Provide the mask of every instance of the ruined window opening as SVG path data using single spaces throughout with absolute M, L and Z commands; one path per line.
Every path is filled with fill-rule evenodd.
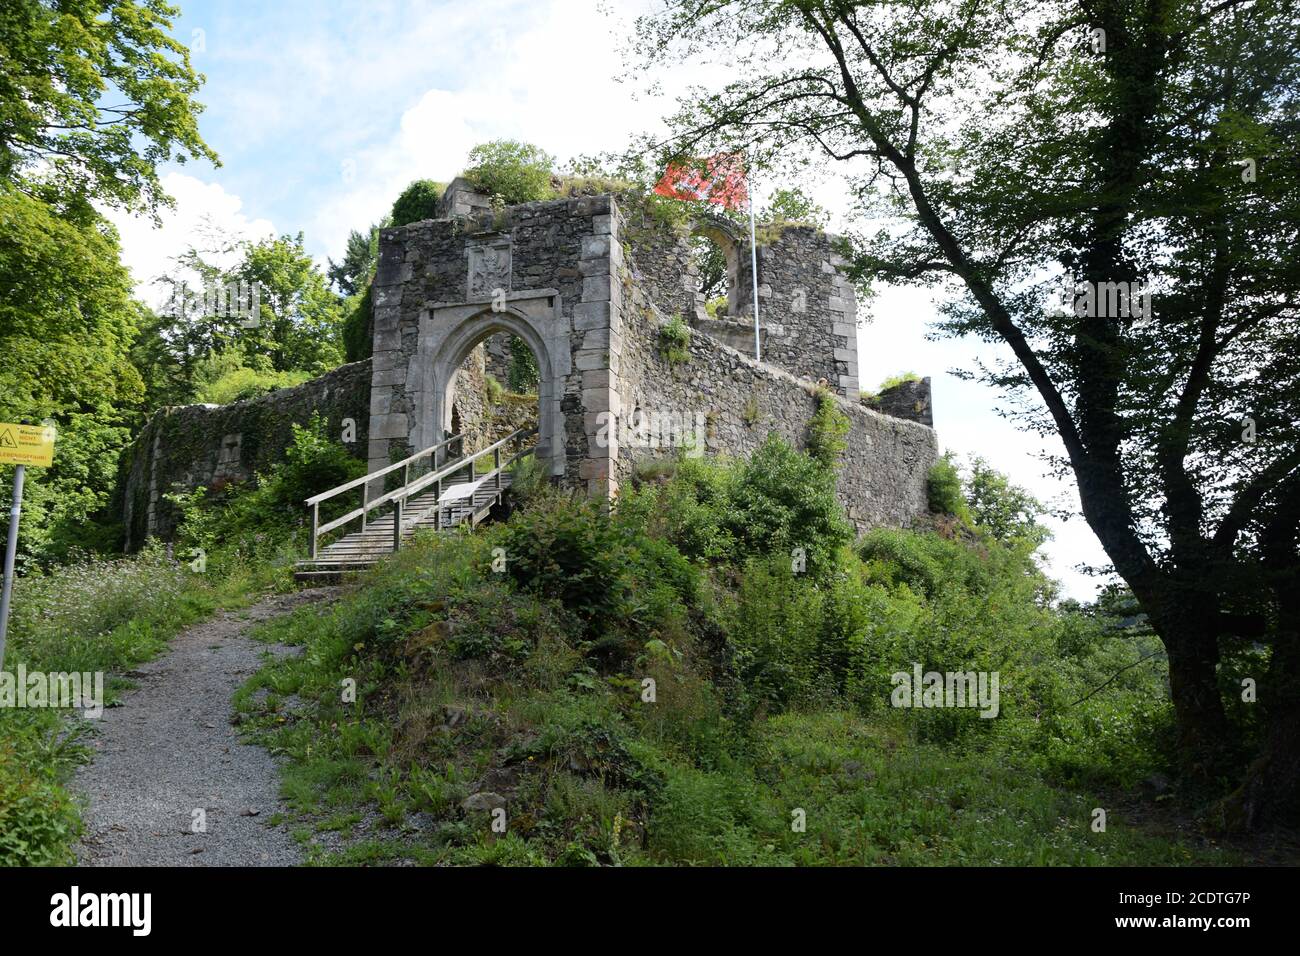
M 697 308 L 711 318 L 734 318 L 737 314 L 738 301 L 737 294 L 738 262 L 736 244 L 724 230 L 702 222 L 693 228 L 690 243 L 691 262 L 696 271 L 697 289 Z

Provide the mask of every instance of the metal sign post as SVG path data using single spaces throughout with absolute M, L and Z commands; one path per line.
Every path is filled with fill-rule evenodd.
M 0 668 L 3 667 L 8 621 L 12 595 L 25 472 L 27 466 L 48 467 L 52 464 L 55 430 L 52 425 L 34 426 L 24 424 L 0 423 L 0 463 L 15 465 L 14 486 L 7 537 L 2 587 L 0 591 Z
M 18 532 L 26 465 L 18 464 L 15 469 L 13 495 L 7 539 L 3 577 L 3 586 L 0 592 L 0 669 L 3 668 L 7 629 L 11 599 L 18 538 Z

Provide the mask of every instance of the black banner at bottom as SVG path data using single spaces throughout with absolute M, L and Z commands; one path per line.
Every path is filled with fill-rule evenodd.
M 377 932 L 406 931 L 422 924 L 496 940 L 516 927 L 535 934 L 568 925 L 585 936 L 606 926 L 622 935 L 629 919 L 640 920 L 649 935 L 689 921 L 693 942 L 716 935 L 733 943 L 755 934 L 765 937 L 784 923 L 804 937 L 844 932 L 848 920 L 856 933 L 879 931 L 933 933 L 947 926 L 981 927 L 1001 934 L 1048 922 L 1058 939 L 1139 936 L 1185 940 L 1193 934 L 1230 944 L 1242 934 L 1276 934 L 1295 927 L 1294 871 L 1286 869 L 971 869 L 770 870 L 644 869 L 532 870 L 486 869 L 190 869 L 57 869 L 0 871 L 0 896 L 7 944 L 32 935 L 76 935 L 80 940 L 241 942 L 374 941 Z

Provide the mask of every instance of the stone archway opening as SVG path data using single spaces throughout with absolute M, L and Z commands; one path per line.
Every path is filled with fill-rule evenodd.
M 569 339 L 558 309 L 558 297 L 549 289 L 533 293 L 513 293 L 504 302 L 451 304 L 431 307 L 421 319 L 418 349 L 420 376 L 412 443 L 426 448 L 453 433 L 456 425 L 467 435 L 466 450 L 484 447 L 515 429 L 507 427 L 516 419 L 519 427 L 538 427 L 537 456 L 551 476 L 565 473 L 565 427 L 561 404 L 565 378 L 573 370 Z M 504 336 L 507 349 L 536 369 L 534 389 L 527 391 L 524 379 L 516 378 L 517 389 L 502 388 L 499 396 L 487 381 L 487 357 L 489 345 Z
M 696 295 L 698 312 L 710 318 L 736 318 L 741 306 L 739 286 L 740 264 L 739 252 L 736 239 L 720 224 L 705 219 L 692 223 L 690 238 L 691 262 L 696 272 L 697 286 Z
M 537 428 L 539 420 L 539 365 L 537 357 L 523 338 L 505 331 L 489 331 L 473 346 L 448 384 L 446 406 L 452 410 L 448 433 L 465 435 L 464 450 L 470 452 L 486 447 L 522 428 Z

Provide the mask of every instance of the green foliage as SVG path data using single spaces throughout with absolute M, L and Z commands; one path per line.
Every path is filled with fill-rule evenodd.
M 120 263 L 116 235 L 106 222 L 92 215 L 76 221 L 60 217 L 52 207 L 0 184 L 0 313 L 0 421 L 52 422 L 59 432 L 53 468 L 29 469 L 20 538 L 20 555 L 46 561 L 59 557 L 86 538 L 85 523 L 106 504 L 115 480 L 118 454 L 128 441 L 133 408 L 143 397 L 143 382 L 126 355 L 142 317 L 142 309 L 130 299 L 131 277 Z M 7 527 L 12 466 L 0 466 L 0 531 Z
M 149 375 L 148 405 L 181 404 L 196 401 L 196 376 L 199 366 L 217 353 L 237 353 L 246 368 L 282 373 L 301 372 L 312 378 L 336 367 L 344 361 L 344 304 L 327 286 L 325 277 L 305 249 L 302 233 L 254 242 L 233 242 L 220 251 L 239 256 L 235 266 L 225 269 L 208 260 L 211 254 L 192 248 L 177 258 L 177 271 L 167 278 L 174 290 L 167 310 L 151 322 L 133 348 L 132 360 Z M 224 307 L 224 297 L 208 295 L 206 290 L 242 290 L 243 307 Z M 256 316 L 246 312 L 255 289 L 258 308 Z M 199 289 L 189 285 L 196 274 L 203 283 Z
M 373 308 L 370 284 L 368 284 L 362 293 L 348 300 L 346 306 L 347 312 L 342 331 L 346 361 L 351 362 L 361 361 L 371 356 L 373 344 Z
M 706 298 L 706 312 L 710 303 L 716 303 L 719 299 L 725 304 L 726 300 L 728 277 L 727 264 L 724 252 L 717 242 L 707 235 L 695 234 L 690 238 L 691 257 L 698 273 L 698 292 Z M 715 304 L 711 317 L 716 317 L 717 309 Z
M 514 140 L 500 139 L 476 146 L 470 151 L 464 175 L 479 189 L 506 205 L 549 199 L 553 197 L 552 177 L 555 164 L 554 158 L 534 145 Z
M 391 226 L 398 227 L 422 220 L 437 218 L 438 205 L 445 191 L 445 185 L 427 179 L 415 180 L 404 189 L 394 203 L 390 214 Z
M 645 638 L 675 627 L 682 613 L 679 601 L 695 589 L 695 572 L 675 550 L 627 533 L 626 527 L 612 522 L 596 502 L 577 502 L 560 495 L 539 500 L 512 520 L 503 532 L 501 543 L 506 550 L 508 573 L 518 586 L 556 600 L 580 622 L 584 635 L 596 641 L 593 649 L 599 660 L 615 660 L 627 651 L 627 633 L 637 631 Z
M 237 561 L 253 555 L 263 559 L 276 552 L 305 521 L 305 499 L 365 474 L 365 465 L 327 435 L 325 421 L 315 414 L 307 426 L 293 425 L 293 437 L 281 460 L 249 486 L 229 483 L 215 488 L 199 487 L 187 493 L 170 493 L 167 498 L 182 511 L 178 537 L 188 553 L 201 550 L 210 557 L 227 550 L 229 560 Z M 340 500 L 329 501 L 320 511 L 324 522 L 349 507 Z
M 830 217 L 828 211 L 812 200 L 800 187 L 778 189 L 772 195 L 768 205 L 763 211 L 760 218 L 765 222 L 811 225 L 823 230 L 828 225 Z
M 907 371 L 889 376 L 881 382 L 877 390 L 878 393 L 894 388 L 905 383 L 917 382 L 921 381 L 921 376 L 911 371 Z
M 961 477 L 952 452 L 946 452 L 930 469 L 927 483 L 928 507 L 932 514 L 950 515 L 969 521 L 969 510 L 964 498 Z
M 352 230 L 349 235 L 342 261 L 335 264 L 331 258 L 327 272 L 328 278 L 346 298 L 360 294 L 367 287 L 377 268 L 379 248 L 379 229 L 392 225 L 391 219 L 386 216 L 381 223 L 372 226 L 364 233 Z
M 835 495 L 835 473 L 794 448 L 773 432 L 747 461 L 724 463 L 688 458 L 678 462 L 673 480 L 665 484 L 644 486 L 620 502 L 620 519 L 668 540 L 685 555 L 696 561 L 730 560 L 742 565 L 747 558 L 779 554 L 792 556 L 799 548 L 810 575 L 819 579 L 830 572 L 836 551 L 852 540 L 853 533 Z
M 508 384 L 511 391 L 520 394 L 536 391 L 540 375 L 536 358 L 526 342 L 517 336 L 511 336 L 509 342 L 510 360 L 508 374 Z
M 202 108 L 193 98 L 203 78 L 192 70 L 187 49 L 172 36 L 177 9 L 157 0 L 122 0 L 111 5 L 100 0 L 69 0 L 55 4 L 31 0 L 9 0 L 0 14 L 0 47 L 4 52 L 4 82 L 0 86 L 0 115 L 4 116 L 5 133 L 0 139 L 0 185 L 23 183 L 23 189 L 58 206 L 71 205 L 88 212 L 92 201 L 119 207 L 153 209 L 165 200 L 156 168 L 165 162 L 218 158 L 199 136 L 195 119 Z
M 673 366 L 690 360 L 691 330 L 680 314 L 674 314 L 667 322 L 660 326 L 658 333 L 658 348 L 660 354 L 669 365 Z
M 1043 512 L 1043 505 L 1024 489 L 1011 483 L 1008 477 L 992 468 L 984 459 L 977 457 L 972 460 L 970 475 L 966 482 L 966 498 L 971 518 L 976 527 L 984 530 L 1001 542 L 1024 541 L 1033 549 L 1039 547 L 1050 537 L 1050 532 L 1036 520 Z
M 841 410 L 833 393 L 824 389 L 817 394 L 817 408 L 808 425 L 807 453 L 829 470 L 838 469 L 840 456 L 847 447 L 845 439 L 851 427 L 851 423 L 846 413 Z
M 801 571 L 783 554 L 754 554 L 737 564 L 723 512 L 745 467 L 685 459 L 669 482 L 639 490 L 612 520 L 591 504 L 545 494 L 486 535 L 419 538 L 332 607 L 304 608 L 267 629 L 266 639 L 306 645 L 303 654 L 271 662 L 236 695 L 245 726 L 288 756 L 284 790 L 301 821 L 342 833 L 343 851 L 312 850 L 315 862 L 409 861 L 431 865 L 590 865 L 1101 864 L 1222 860 L 1220 853 L 1144 834 L 1115 821 L 1103 841 L 1088 829 L 1097 785 L 1129 787 L 1164 759 L 1148 746 L 1167 711 L 1160 666 L 1126 667 L 1137 658 L 1107 636 L 1091 613 L 1050 606 L 1050 587 L 1024 549 L 984 538 L 898 530 L 874 532 L 858 554 L 842 548 L 820 579 Z M 970 710 L 902 710 L 890 707 L 891 674 L 917 663 L 938 669 L 1001 669 L 1001 715 L 989 721 Z M 458 808 L 470 793 L 491 790 L 509 800 L 513 839 L 506 847 L 485 843 L 476 813 Z M 371 806 L 394 830 L 349 839 L 346 830 Z M 341 706 L 337 686 L 345 676 L 359 682 L 359 702 Z M 285 693 L 304 702 L 291 721 L 283 721 L 276 702 Z M 711 556 L 694 569 L 673 543 L 678 539 Z M 396 829 L 416 811 L 435 821 L 417 834 Z M 809 835 L 791 831 L 791 807 L 804 808 Z M 642 702 L 648 676 L 657 690 L 654 705 Z M 507 570 L 493 571 L 498 546 Z
M 195 367 L 195 398 L 197 402 L 222 405 L 257 397 L 279 389 L 292 387 L 307 381 L 310 376 L 306 371 L 274 371 L 268 367 L 269 363 L 261 362 L 257 368 L 247 366 L 241 353 L 233 351 L 210 354 Z
M 755 453 L 738 467 L 728 495 L 727 525 L 742 556 L 762 556 L 776 553 L 790 555 L 795 548 L 802 548 L 806 554 L 808 574 L 817 578 L 829 573 L 838 549 L 852 540 L 853 532 L 836 497 L 834 474 L 817 461 L 798 451 L 772 432 Z

